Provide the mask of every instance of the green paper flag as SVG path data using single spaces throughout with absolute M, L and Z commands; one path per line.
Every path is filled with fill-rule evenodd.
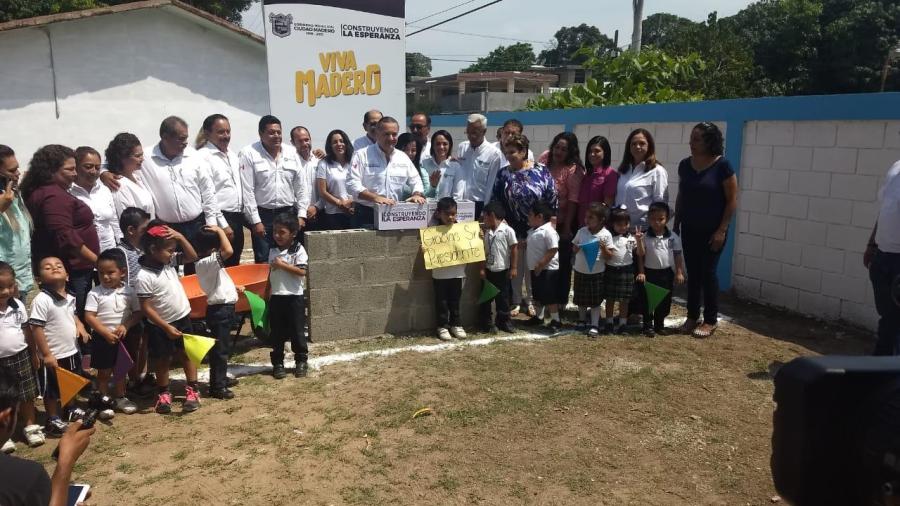
M 183 334 L 184 348 L 189 359 L 195 364 L 199 366 L 206 355 L 215 344 L 215 339 L 203 336 L 188 334 Z
M 253 327 L 258 328 L 266 327 L 267 313 L 267 308 L 266 301 L 256 294 L 246 289 L 244 292 L 249 304 L 251 312 L 251 322 Z
M 480 304 L 488 302 L 495 298 L 500 291 L 496 286 L 489 281 L 485 279 L 483 282 L 483 288 L 480 296 L 478 302 Z
M 645 287 L 649 312 L 654 313 L 656 308 L 659 304 L 668 294 L 671 291 L 649 282 L 644 282 Z

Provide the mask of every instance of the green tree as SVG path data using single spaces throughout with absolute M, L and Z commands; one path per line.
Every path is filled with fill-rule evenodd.
M 463 72 L 517 71 L 523 71 L 530 70 L 535 63 L 535 56 L 531 44 L 525 43 L 518 43 L 510 46 L 500 46 L 495 49 L 485 57 L 479 58 L 477 62 L 464 69 Z
M 134 0 L 0 0 L 0 22 L 3 22 L 31 17 L 128 3 Z M 185 3 L 234 23 L 239 23 L 241 19 L 241 13 L 249 8 L 254 0 L 181 0 Z
M 596 27 L 582 23 L 580 26 L 561 27 L 555 34 L 552 48 L 543 50 L 538 56 L 537 61 L 540 65 L 551 66 L 558 66 L 572 64 L 581 64 L 586 60 L 586 56 L 577 54 L 582 47 L 594 48 L 593 54 L 602 56 L 616 50 L 614 41 L 604 34 Z
M 415 52 L 417 53 L 406 53 L 406 78 L 408 82 L 414 77 L 430 77 L 432 68 L 432 64 L 431 59 L 421 53 Z
M 649 16 L 643 21 L 642 36 L 642 45 L 651 46 L 661 49 L 668 50 L 672 44 L 684 37 L 687 31 L 697 26 L 699 24 L 688 19 L 675 15 L 667 13 L 657 13 Z

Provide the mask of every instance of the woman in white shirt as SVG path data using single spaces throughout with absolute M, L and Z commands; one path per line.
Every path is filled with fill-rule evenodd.
M 353 146 L 347 134 L 341 130 L 333 130 L 328 134 L 325 149 L 326 155 L 318 164 L 316 170 L 316 182 L 319 194 L 325 202 L 325 213 L 322 225 L 325 230 L 343 230 L 351 228 L 351 218 L 354 213 L 354 201 L 346 187 L 346 181 L 353 152 Z
M 99 181 L 101 158 L 99 153 L 94 148 L 82 146 L 76 149 L 75 153 L 76 165 L 76 177 L 69 189 L 69 193 L 90 207 L 94 217 L 94 224 L 98 235 L 100 251 L 104 251 L 115 247 L 122 234 L 119 225 L 118 215 L 114 202 L 113 196 L 109 189 Z
M 647 212 L 650 204 L 654 202 L 668 202 L 668 175 L 666 169 L 657 162 L 655 154 L 655 143 L 651 133 L 641 127 L 631 132 L 627 139 L 624 156 L 618 170 L 620 174 L 618 181 L 615 203 L 615 207 L 625 208 L 629 215 L 631 226 L 645 230 L 647 226 Z
M 136 207 L 155 217 L 155 208 L 151 192 L 142 181 L 140 168 L 143 161 L 143 149 L 139 140 L 134 134 L 122 132 L 116 135 L 109 144 L 105 152 L 105 156 L 107 160 L 107 169 L 114 174 L 121 177 L 116 178 L 119 188 L 112 194 L 118 217 L 127 207 Z
M 451 134 L 445 130 L 440 130 L 431 135 L 430 152 L 431 157 L 423 159 L 422 167 L 428 175 L 431 188 L 426 194 L 426 198 L 440 198 L 457 195 L 461 195 L 464 190 L 464 184 L 459 163 L 449 157 L 453 147 L 453 140 Z

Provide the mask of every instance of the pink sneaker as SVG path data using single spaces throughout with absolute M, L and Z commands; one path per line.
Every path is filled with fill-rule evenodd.
M 190 386 L 186 386 L 185 389 L 186 398 L 182 406 L 182 410 L 187 413 L 195 411 L 200 407 L 200 396 L 198 392 Z
M 171 412 L 172 397 L 170 392 L 166 391 L 158 394 L 158 400 L 156 404 L 155 411 L 160 414 L 167 414 Z

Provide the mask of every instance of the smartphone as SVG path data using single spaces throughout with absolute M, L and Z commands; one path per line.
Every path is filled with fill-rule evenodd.
M 87 496 L 90 489 L 90 486 L 86 484 L 70 484 L 68 491 L 67 506 L 74 506 L 87 500 Z
M 6 188 L 9 181 L 7 177 L 0 175 L 0 193 L 4 192 Z

